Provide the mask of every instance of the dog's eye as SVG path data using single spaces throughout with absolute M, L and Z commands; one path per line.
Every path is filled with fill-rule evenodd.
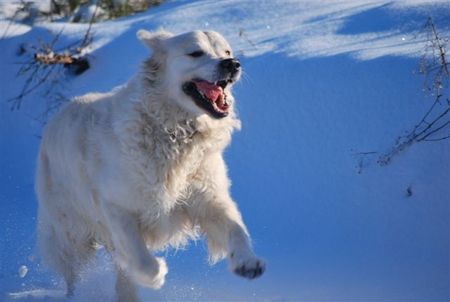
M 227 50 L 226 49 L 225 53 L 228 57 L 229 56 L 231 55 L 231 51 Z
M 197 58 L 198 57 L 200 57 L 204 55 L 205 54 L 204 52 L 199 50 L 200 51 L 195 51 L 191 53 L 188 54 L 189 56 Z

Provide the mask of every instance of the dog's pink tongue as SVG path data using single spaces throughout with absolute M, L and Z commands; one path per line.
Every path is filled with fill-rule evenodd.
M 196 81 L 195 83 L 197 87 L 197 89 L 201 91 L 207 98 L 213 101 L 216 101 L 219 96 L 222 95 L 222 88 L 206 81 Z

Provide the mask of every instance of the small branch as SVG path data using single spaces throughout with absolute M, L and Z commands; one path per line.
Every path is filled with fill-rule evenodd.
M 443 137 L 431 139 L 425 139 L 422 141 L 432 142 L 445 140 L 450 138 L 450 135 L 448 135 Z
M 54 66 L 52 66 L 47 73 L 36 82 L 36 84 L 29 88 L 30 85 L 34 79 L 36 74 L 39 70 L 37 68 L 30 76 L 27 80 L 25 85 L 20 94 L 16 97 L 12 98 L 6 101 L 12 103 L 11 110 L 16 110 L 20 109 L 22 102 L 23 98 L 35 90 L 47 81 L 47 80 L 53 71 Z
M 399 137 L 396 143 L 390 151 L 380 157 L 377 162 L 381 165 L 385 165 L 389 163 L 393 157 L 402 151 L 416 143 L 432 141 L 439 141 L 450 138 L 450 135 L 445 135 L 438 138 L 430 138 L 440 134 L 450 123 L 450 119 L 449 115 L 450 109 L 450 103 L 448 95 L 448 88 L 450 75 L 449 68 L 449 64 L 446 54 L 446 40 L 441 38 L 431 17 L 430 17 L 425 25 L 428 30 L 428 44 L 425 49 L 425 52 L 420 61 L 420 73 L 425 76 L 425 81 L 426 89 L 434 98 L 432 103 L 420 120 L 407 135 Z M 444 98 L 446 102 L 442 101 Z
M 358 174 L 362 174 L 364 168 L 369 164 L 372 159 L 372 156 L 378 153 L 379 152 L 372 151 L 368 151 L 364 152 L 355 152 L 351 155 L 355 157 L 357 161 L 357 165 L 355 167 Z
M 19 13 L 29 11 L 33 2 L 31 1 L 26 2 L 22 0 L 20 2 L 20 6 L 16 9 L 13 15 L 10 19 L 6 28 L 5 31 L 4 31 L 1 39 L 3 40 L 6 36 L 11 26 L 16 20 L 17 16 L 18 18 Z
M 417 137 L 417 142 L 420 142 L 425 140 L 430 136 L 434 134 L 443 129 L 450 124 L 450 121 L 447 121 L 447 122 L 437 128 L 432 131 L 431 131 L 422 137 L 420 138 Z
M 449 113 L 450 109 L 450 107 L 445 110 L 437 117 L 431 122 L 429 123 L 428 124 L 426 128 L 418 133 L 416 134 L 415 132 L 413 138 L 416 138 L 424 134 L 428 131 L 430 131 L 434 125 Z
M 370 151 L 368 152 L 357 152 L 353 153 L 354 156 L 365 155 L 370 155 L 379 153 L 375 151 Z
M 250 39 L 243 28 L 240 28 L 239 33 L 239 37 L 244 38 L 250 45 L 256 49 L 258 49 L 257 45 Z
M 446 55 L 444 46 L 440 43 L 441 39 L 438 34 L 434 23 L 431 17 L 429 17 L 429 23 L 432 30 L 432 32 L 434 36 L 434 41 L 436 41 L 439 52 L 439 57 L 441 61 L 441 65 L 444 69 L 446 72 L 447 76 L 450 76 L 450 73 L 448 68 L 448 64 L 446 59 Z
M 89 23 L 88 28 L 80 45 L 77 49 L 78 53 L 81 53 L 84 48 L 89 45 L 92 41 L 91 32 L 92 26 L 95 20 L 96 15 L 99 7 L 99 4 L 100 0 L 96 0 L 96 5 L 93 13 L 90 19 Z
M 50 43 L 39 41 L 39 47 L 33 46 L 32 47 L 35 51 L 35 53 L 30 61 L 24 63 L 17 73 L 18 76 L 24 75 L 28 75 L 21 92 L 18 96 L 12 98 L 6 101 L 11 103 L 11 110 L 15 110 L 20 109 L 22 102 L 24 98 L 47 82 L 54 72 L 61 69 L 55 69 L 55 67 L 60 66 L 68 69 L 73 74 L 78 75 L 82 73 L 90 67 L 90 65 L 86 57 L 80 56 L 80 54 L 84 48 L 88 46 L 92 40 L 90 32 L 92 24 L 90 24 L 84 36 L 84 38 L 75 50 L 66 47 L 64 51 L 58 52 L 53 51 L 64 29 L 63 28 L 55 35 Z M 49 84 L 50 90 L 55 86 L 54 83 Z M 90 22 L 94 22 L 92 18 Z M 55 80 L 58 82 L 59 78 Z

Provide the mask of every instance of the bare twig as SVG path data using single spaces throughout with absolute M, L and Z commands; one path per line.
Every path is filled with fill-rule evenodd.
M 438 135 L 450 125 L 450 113 L 449 81 L 450 79 L 449 64 L 446 51 L 446 44 L 447 40 L 441 38 L 431 17 L 430 17 L 425 25 L 428 30 L 428 44 L 422 57 L 420 64 L 420 73 L 425 76 L 425 81 L 426 89 L 434 98 L 432 103 L 420 120 L 407 135 L 399 137 L 393 148 L 388 152 L 379 157 L 378 164 L 385 165 L 390 163 L 391 159 L 402 151 L 416 143 L 422 142 L 441 141 L 450 138 L 450 135 L 442 135 L 439 137 L 432 137 Z
M 99 6 L 99 4 L 100 0 L 96 0 L 96 5 L 93 13 L 90 19 L 89 23 L 88 28 L 80 45 L 78 48 L 78 53 L 81 53 L 84 48 L 89 45 L 92 41 L 91 33 L 91 29 L 96 17 Z
M 427 140 L 427 138 L 431 136 L 445 128 L 449 125 L 450 125 L 450 121 L 447 121 L 442 125 L 436 128 L 431 131 L 430 131 L 425 135 L 423 137 L 417 138 L 417 142 L 419 142 Z
M 8 33 L 10 28 L 12 25 L 16 20 L 20 13 L 29 11 L 33 3 L 32 1 L 27 1 L 21 0 L 19 5 L 17 9 L 15 11 L 13 15 L 10 19 L 6 28 L 5 31 L 4 31 L 1 39 L 4 39 Z
M 438 34 L 434 23 L 431 17 L 429 17 L 429 21 L 428 22 L 431 28 L 433 35 L 434 41 L 436 42 L 439 52 L 439 58 L 441 62 L 440 66 L 444 69 L 448 77 L 449 75 L 450 77 L 450 72 L 449 72 L 445 49 L 444 46 L 441 41 L 442 41 Z
M 59 77 L 52 77 L 60 73 L 63 68 L 73 68 L 73 74 L 80 74 L 90 67 L 86 55 L 82 55 L 83 50 L 92 42 L 91 28 L 94 21 L 95 12 L 90 21 L 89 25 L 82 40 L 77 42 L 78 46 L 75 48 L 65 46 L 62 51 L 57 52 L 54 50 L 64 29 L 63 28 L 55 35 L 50 43 L 46 43 L 40 40 L 38 42 L 38 46 L 30 46 L 35 52 L 32 59 L 24 63 L 16 74 L 19 76 L 27 75 L 25 83 L 20 94 L 8 100 L 11 104 L 11 110 L 16 110 L 20 109 L 24 98 L 34 91 L 40 88 L 44 83 L 48 82 L 51 78 L 56 79 L 47 91 L 47 95 L 59 82 Z
M 368 166 L 371 162 L 373 158 L 378 152 L 374 151 L 367 151 L 365 152 L 353 152 L 352 155 L 357 161 L 357 163 L 355 167 L 357 171 L 358 174 L 362 174 L 364 168 Z
M 431 142 L 445 140 L 450 138 L 450 134 L 448 135 L 443 137 L 431 139 L 425 139 L 422 141 L 426 141 Z
M 257 45 L 249 38 L 246 32 L 243 28 L 240 28 L 239 31 L 239 37 L 244 39 L 246 41 L 253 47 L 256 49 L 258 49 Z

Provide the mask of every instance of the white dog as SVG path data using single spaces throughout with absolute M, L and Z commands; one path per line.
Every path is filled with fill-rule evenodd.
M 175 36 L 166 32 L 149 32 L 141 29 L 137 36 L 154 51 L 140 71 L 127 85 L 107 94 L 89 94 L 68 104 L 46 127 L 39 154 L 36 185 L 39 202 L 38 237 L 42 255 L 47 263 L 66 279 L 68 295 L 72 295 L 80 270 L 94 254 L 96 246 L 103 245 L 112 254 L 118 270 L 117 290 L 119 301 L 137 301 L 134 283 L 157 289 L 162 286 L 168 271 L 164 260 L 153 256 L 150 252 L 163 249 L 169 246 L 178 247 L 201 233 L 206 233 L 211 262 L 228 257 L 232 271 L 241 276 L 251 279 L 261 275 L 265 268 L 264 262 L 255 256 L 252 250 L 248 233 L 236 205 L 230 196 L 226 166 L 222 154 L 225 147 L 229 144 L 232 132 L 241 125 L 234 111 L 231 87 L 239 78 L 241 73 L 239 61 L 233 57 L 232 51 L 226 40 L 219 33 L 197 31 Z

